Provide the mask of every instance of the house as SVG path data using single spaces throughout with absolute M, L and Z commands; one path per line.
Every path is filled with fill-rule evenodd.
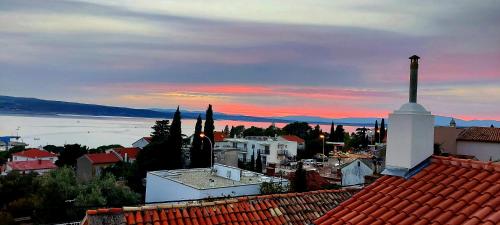
M 375 172 L 372 168 L 371 163 L 369 160 L 363 159 L 358 158 L 348 163 L 346 163 L 340 166 L 341 176 L 341 185 L 344 186 L 362 185 L 365 184 L 365 180 L 364 176 L 371 175 Z
M 296 142 L 297 144 L 297 149 L 300 150 L 304 150 L 305 148 L 305 140 L 295 135 L 283 135 L 278 137 L 278 140 L 285 141 L 289 141 Z
M 434 143 L 438 145 L 443 153 L 454 154 L 458 154 L 457 151 L 457 139 L 459 135 L 464 129 L 465 128 L 458 128 L 455 126 L 436 126 L 434 129 Z
M 53 170 L 57 168 L 53 161 L 49 160 L 38 159 L 38 160 L 16 161 L 11 161 L 6 163 L 2 172 L 2 176 L 3 175 L 7 174 L 13 171 L 18 171 L 18 172 L 23 174 L 32 173 L 37 173 L 41 175 L 42 175 Z
M 465 129 L 458 135 L 457 140 L 457 153 L 461 155 L 471 155 L 482 161 L 500 161 L 500 128 L 484 127 L 471 127 Z
M 239 155 L 239 160 L 246 162 L 250 162 L 253 154 L 256 158 L 259 151 L 261 154 L 261 159 L 264 165 L 269 165 L 269 163 L 277 164 L 281 164 L 285 163 L 289 160 L 295 158 L 297 154 L 297 142 L 293 141 L 284 140 L 280 140 L 277 138 L 273 138 L 265 136 L 251 136 L 243 138 L 228 138 L 224 140 L 230 142 L 232 147 L 240 150 Z
M 21 138 L 18 136 L 0 136 L 0 151 L 5 151 L 9 150 L 14 147 L 24 147 L 29 146 L 25 143 L 17 141 Z
M 95 177 L 100 175 L 105 168 L 112 166 L 117 163 L 121 161 L 117 155 L 113 153 L 96 153 L 94 154 L 86 154 L 77 159 L 77 176 L 78 180 L 83 181 L 88 181 Z
M 130 163 L 134 162 L 137 158 L 140 148 L 136 147 L 127 147 L 125 148 L 114 148 L 106 151 L 106 153 L 112 153 L 116 155 L 120 160 L 121 161 Z
M 214 163 L 235 167 L 238 167 L 238 161 L 239 149 L 235 148 L 215 148 L 213 154 L 214 152 Z
M 54 163 L 57 161 L 58 157 L 56 154 L 43 150 L 34 148 L 32 149 L 27 149 L 27 150 L 15 153 L 12 154 L 12 161 L 15 162 L 22 161 L 43 160 L 48 160 Z
M 258 173 L 247 171 L 234 167 L 219 164 L 215 164 L 213 168 L 181 169 L 175 170 L 153 171 L 147 173 L 146 182 L 146 195 L 145 199 L 146 203 L 162 202 L 169 201 L 176 202 L 190 200 L 197 200 L 209 198 L 233 197 L 237 196 L 254 195 L 260 194 L 260 185 L 264 182 L 268 182 L 279 183 L 284 186 L 288 185 L 288 180 L 274 177 L 269 177 Z
M 433 129 L 434 123 L 432 114 L 416 102 L 417 86 L 418 56 L 411 56 L 411 74 L 410 101 L 389 115 L 390 127 L 388 135 L 386 166 L 382 176 L 346 201 L 336 207 L 313 223 L 319 225 L 348 224 L 399 224 L 403 225 L 410 224 L 420 225 L 431 224 L 464 224 L 468 225 L 477 224 L 500 224 L 500 163 L 487 162 L 439 156 L 432 156 L 434 140 Z
M 309 224 L 317 218 L 347 199 L 357 191 L 344 189 L 342 190 L 326 190 L 298 193 L 276 194 L 271 195 L 251 196 L 210 201 L 173 204 L 170 203 L 150 205 L 141 207 L 128 207 L 108 209 L 88 210 L 81 224 L 84 225 L 127 225 L 150 224 L 196 224 L 200 225 L 207 224 L 229 225 L 232 224 L 265 224 L 269 225 L 288 224 L 294 225 Z
M 142 138 L 138 140 L 131 144 L 133 145 L 131 146 L 142 149 L 146 146 L 152 142 L 152 137 L 142 137 Z

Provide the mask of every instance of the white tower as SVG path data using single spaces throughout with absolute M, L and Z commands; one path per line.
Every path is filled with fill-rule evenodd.
M 409 102 L 401 106 L 400 108 L 389 115 L 389 122 L 387 150 L 386 155 L 386 169 L 383 174 L 407 177 L 411 176 L 413 170 L 417 169 L 420 164 L 425 164 L 426 160 L 433 154 L 434 134 L 434 116 L 421 105 L 417 103 L 418 63 L 419 57 L 415 55 L 410 58 L 411 62 L 410 67 L 410 93 Z

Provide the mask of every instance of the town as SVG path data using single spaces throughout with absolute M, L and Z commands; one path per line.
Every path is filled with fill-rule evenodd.
M 2 136 L 0 191 L 3 206 L 0 215 L 1 224 L 47 224 L 56 223 L 93 225 L 116 224 L 229 224 L 234 223 L 293 224 L 375 224 L 382 220 L 395 221 L 399 224 L 426 224 L 432 221 L 451 221 L 455 224 L 495 224 L 499 222 L 500 176 L 500 127 L 459 127 L 452 118 L 448 126 L 434 126 L 433 115 L 417 102 L 418 56 L 411 56 L 411 80 L 409 102 L 389 115 L 387 124 L 384 118 L 374 121 L 373 128 L 361 127 L 350 133 L 345 131 L 342 125 L 332 123 L 330 131 L 323 131 L 319 125 L 313 127 L 305 122 L 294 122 L 279 128 L 273 123 L 266 128 L 237 126 L 227 127 L 220 131 L 215 131 L 212 104 L 208 108 L 203 118 L 198 116 L 194 134 L 188 136 L 181 133 L 182 116 L 178 107 L 172 120 L 159 120 L 152 127 L 151 136 L 139 138 L 129 146 L 111 145 L 91 149 L 77 144 L 61 146 L 49 145 L 34 149 L 19 141 L 19 136 Z M 452 207 L 461 207 L 462 211 L 447 211 Z M 475 208 L 466 211 L 467 206 Z

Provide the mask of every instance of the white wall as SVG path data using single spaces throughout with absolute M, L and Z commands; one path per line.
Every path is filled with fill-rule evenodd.
M 498 160 L 500 160 L 500 143 L 491 143 L 477 142 L 461 141 L 457 141 L 457 152 L 458 154 L 467 155 L 472 155 L 482 161 L 489 161 L 491 156 L 493 161 Z
M 32 161 L 41 159 L 42 160 L 51 160 L 54 164 L 57 161 L 58 157 L 48 157 L 36 158 L 32 158 L 21 156 L 13 156 L 12 160 L 15 161 Z
M 359 160 L 355 160 L 347 166 L 341 169 L 342 175 L 342 185 L 345 186 L 351 185 L 364 184 L 365 181 L 364 176 L 373 174 L 373 170 L 368 166 L 364 163 Z

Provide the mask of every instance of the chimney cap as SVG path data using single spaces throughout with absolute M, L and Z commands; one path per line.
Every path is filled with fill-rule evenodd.
M 413 60 L 414 59 L 416 59 L 416 60 L 420 59 L 420 57 L 416 55 L 414 55 L 410 57 L 408 58 Z

